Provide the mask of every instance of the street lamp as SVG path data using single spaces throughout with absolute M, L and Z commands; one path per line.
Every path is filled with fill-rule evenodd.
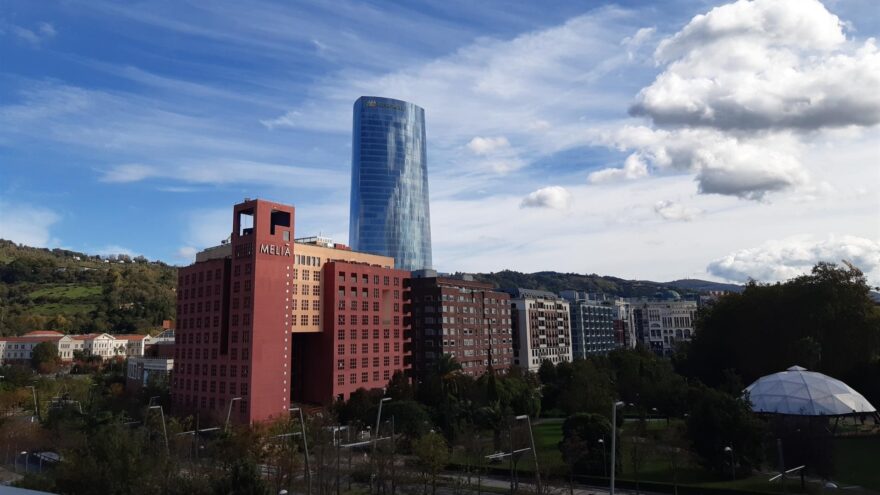
M 311 495 L 311 479 L 310 462 L 306 435 L 305 424 L 301 407 L 289 408 L 289 412 L 298 412 L 301 426 L 301 433 L 304 446 L 305 460 L 305 464 L 308 494 Z
M 376 427 L 373 433 L 373 444 L 372 449 L 375 453 L 376 444 L 379 434 L 381 416 L 383 403 L 386 402 L 391 401 L 391 397 L 385 397 L 380 399 L 379 406 L 377 414 Z
M 732 447 L 730 446 L 725 446 L 723 450 L 730 455 L 731 472 L 731 476 L 734 481 L 735 479 L 735 468 L 734 451 Z
M 602 446 L 603 458 L 603 474 L 606 478 L 607 476 L 607 461 L 606 446 L 603 438 L 599 438 L 598 443 Z
M 163 430 L 163 434 L 166 448 L 166 452 L 170 452 L 169 443 L 167 434 L 167 430 L 165 421 L 163 409 L 161 405 L 156 405 L 154 406 L 149 406 L 148 410 L 158 409 L 160 413 L 162 421 Z
M 530 419 L 528 415 L 520 415 L 515 417 L 515 420 L 519 421 L 522 420 L 526 420 L 528 427 L 530 436 L 530 440 L 535 467 L 536 482 L 538 491 L 538 495 L 542 493 L 542 489 L 539 466 L 538 464 L 537 451 L 535 445 Z
M 234 402 L 242 400 L 242 397 L 235 397 L 230 399 L 228 407 L 227 415 L 225 423 L 224 432 L 228 431 L 229 424 L 231 415 L 231 412 L 232 406 Z
M 29 388 L 32 390 L 33 396 L 34 408 L 35 414 L 38 419 L 40 418 L 39 410 L 39 406 L 36 393 L 35 386 L 28 386 L 25 388 Z
M 24 470 L 26 474 L 28 472 L 27 457 L 28 453 L 27 451 L 23 451 L 17 454 L 16 455 L 14 461 L 14 469 L 17 464 L 17 460 L 19 456 L 25 456 L 24 459 Z
M 614 495 L 615 491 L 616 446 L 616 438 L 617 434 L 616 427 L 616 410 L 625 404 L 621 401 L 616 401 L 612 407 L 612 428 L 611 451 L 611 465 L 610 488 L 610 495 Z

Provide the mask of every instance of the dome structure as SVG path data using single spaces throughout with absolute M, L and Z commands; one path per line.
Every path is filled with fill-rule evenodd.
M 765 376 L 757 380 L 745 389 L 754 412 L 806 416 L 837 416 L 861 413 L 875 413 L 876 409 L 859 393 L 841 381 L 817 372 L 811 372 L 800 366 L 792 366 L 785 371 Z

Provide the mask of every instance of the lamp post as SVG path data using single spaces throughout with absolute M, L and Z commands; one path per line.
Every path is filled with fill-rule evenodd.
M 231 412 L 232 406 L 234 402 L 242 400 L 242 397 L 235 397 L 230 399 L 228 407 L 227 415 L 224 428 L 224 432 L 228 431 L 229 424 L 230 422 Z
M 373 453 L 375 453 L 376 445 L 379 434 L 382 409 L 383 403 L 386 402 L 391 401 L 391 397 L 385 397 L 380 399 L 379 404 L 377 415 L 376 423 L 376 427 L 373 433 L 373 443 L 372 447 Z
M 383 403 L 386 402 L 391 401 L 391 397 L 382 397 L 379 402 L 376 421 L 376 426 L 371 435 L 372 443 L 370 461 L 371 468 L 374 468 L 373 464 L 375 461 L 376 448 L 380 432 L 380 425 Z M 375 471 L 370 479 L 370 494 L 373 494 L 373 481 L 376 477 Z M 376 479 L 377 483 L 378 479 Z M 377 489 L 378 491 L 378 484 Z
M 542 487 L 539 467 L 537 455 L 537 451 L 535 445 L 533 433 L 529 416 L 527 415 L 519 415 L 514 419 L 518 420 L 526 420 L 528 426 L 530 438 L 531 447 L 534 461 L 535 465 L 536 484 L 539 495 L 542 493 Z
M 730 446 L 725 446 L 723 450 L 730 455 L 731 472 L 731 476 L 732 480 L 735 480 L 735 466 L 734 451 L 732 447 Z
M 39 407 L 39 404 L 37 400 L 37 396 L 35 388 L 35 386 L 28 386 L 25 388 L 29 388 L 32 390 L 34 406 L 35 415 L 39 420 L 40 418 Z
M 303 441 L 305 460 L 305 464 L 307 484 L 307 491 L 308 495 L 311 495 L 311 478 L 310 461 L 307 442 L 305 425 L 302 410 L 299 406 L 294 408 L 290 408 L 289 412 L 298 412 L 301 428 L 301 433 Z
M 166 453 L 170 453 L 169 440 L 168 442 L 167 430 L 164 415 L 163 409 L 161 405 L 155 405 L 148 408 L 150 410 L 158 409 L 162 420 L 163 431 L 163 435 L 166 448 Z
M 603 460 L 603 474 L 606 478 L 608 476 L 607 469 L 607 461 L 606 446 L 603 438 L 599 438 L 598 443 L 602 446 Z
M 23 451 L 19 453 L 18 452 L 15 456 L 14 463 L 14 471 L 17 464 L 17 460 L 19 456 L 24 456 L 24 472 L 26 473 L 28 472 L 27 457 L 28 453 L 27 451 Z
M 610 488 L 610 495 L 614 495 L 615 491 L 615 479 L 616 457 L 616 438 L 617 434 L 616 425 L 616 410 L 625 404 L 620 401 L 616 401 L 612 407 L 612 427 L 611 450 L 611 465 Z

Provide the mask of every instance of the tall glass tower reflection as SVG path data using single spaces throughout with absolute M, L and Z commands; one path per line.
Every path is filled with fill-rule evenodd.
M 395 257 L 396 267 L 408 270 L 431 268 L 432 264 L 424 109 L 408 102 L 387 98 L 362 96 L 354 104 L 351 199 L 349 241 L 354 250 Z

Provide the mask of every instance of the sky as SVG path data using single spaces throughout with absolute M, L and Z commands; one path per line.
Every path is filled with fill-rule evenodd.
M 434 264 L 439 271 L 551 270 L 663 281 L 688 277 L 737 282 L 782 280 L 804 273 L 817 261 L 850 261 L 880 286 L 880 50 L 880 11 L 872 0 L 634 1 L 481 1 L 369 2 L 336 1 L 10 1 L 0 2 L 0 237 L 24 244 L 105 254 L 136 254 L 178 265 L 190 264 L 196 252 L 229 236 L 232 204 L 255 197 L 296 205 L 296 236 L 322 235 L 347 243 L 353 101 L 363 94 L 408 100 L 425 108 Z

